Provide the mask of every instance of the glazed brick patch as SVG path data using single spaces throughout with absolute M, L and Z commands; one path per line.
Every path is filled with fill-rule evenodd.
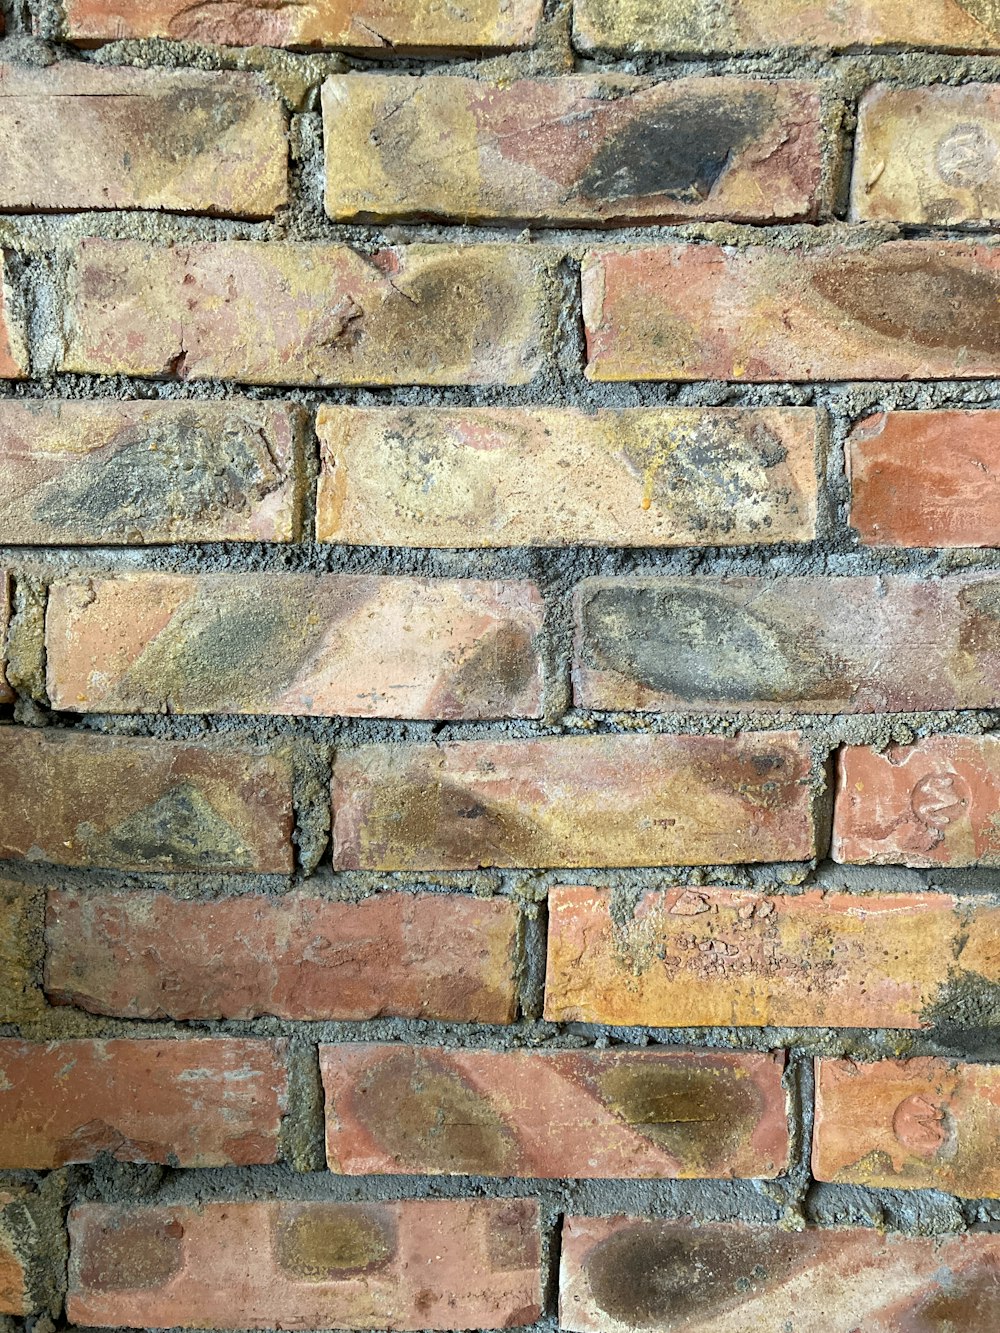
M 400 1018 L 507 1024 L 515 1019 L 520 915 L 512 900 L 441 893 L 383 893 L 355 902 L 335 902 L 299 893 L 276 899 L 254 894 L 207 901 L 184 900 L 163 892 L 97 893 L 53 890 L 47 897 L 45 984 L 49 1000 L 124 1018 L 245 1019 L 268 1015 L 298 1020 Z
M 225 573 L 189 575 L 139 574 L 56 583 L 50 588 L 46 625 L 48 691 L 54 706 L 68 711 L 126 713 L 227 713 L 447 718 L 537 717 L 541 711 L 542 669 L 538 641 L 545 610 L 533 584 L 352 575 Z
M 994 706 L 1000 699 L 1000 582 L 993 578 L 835 577 L 588 579 L 577 589 L 574 700 L 580 706 L 602 709 L 720 712 L 729 710 L 843 713 L 934 710 Z
M 718 409 L 642 408 L 589 413 L 568 408 L 369 408 L 322 406 L 316 420 L 323 453 L 317 510 L 317 536 L 320 541 L 367 545 L 444 547 L 732 545 L 811 541 L 816 535 L 817 467 L 825 428 L 820 414 L 809 408 Z
M 0 704 L 10 702 L 16 697 L 7 680 L 5 671 L 9 625 L 11 610 L 11 579 L 8 571 L 0 567 Z
M 635 1217 L 570 1217 L 563 1224 L 560 1275 L 560 1327 L 572 1333 L 631 1333 L 644 1328 L 679 1333 L 806 1333 L 822 1329 L 824 1333 L 927 1333 L 961 1328 L 962 1333 L 992 1333 L 995 1323 L 1000 1235 L 985 1233 L 919 1238 L 866 1229 L 793 1230 L 736 1223 L 704 1224 Z
M 65 349 L 61 369 L 68 371 L 198 380 L 219 378 L 247 384 L 398 385 L 523 384 L 541 368 L 547 319 L 550 260 L 531 247 L 514 245 L 417 245 L 365 254 L 339 244 L 226 241 L 168 245 L 91 238 L 78 244 L 68 282 Z
M 779 733 L 719 736 L 564 737 L 530 740 L 479 740 L 426 744 L 372 745 L 339 752 L 334 762 L 334 868 L 378 870 L 474 869 L 479 866 L 541 867 L 610 865 L 635 866 L 808 859 L 815 851 L 816 833 L 812 809 L 809 748 L 798 733 Z
M 1000 1133 L 1000 1066 L 955 1063 L 933 1057 L 859 1064 L 847 1060 L 817 1060 L 816 1115 L 812 1156 L 812 1171 L 818 1180 L 897 1189 L 935 1189 L 966 1197 L 1000 1197 L 1000 1170 L 995 1151 Z
M 251 74 L 114 68 L 64 61 L 44 68 L 5 64 L 0 67 L 0 210 L 15 212 L 74 211 L 84 209 L 157 209 L 259 218 L 271 216 L 288 201 L 285 111 L 264 81 Z
M 494 1329 L 531 1324 L 541 1315 L 539 1207 L 533 1200 L 479 1200 L 352 1203 L 302 1202 L 207 1203 L 199 1207 L 135 1208 L 83 1203 L 70 1213 L 71 1250 L 67 1314 L 78 1325 L 239 1329 L 280 1327 L 411 1330 Z
M 816 219 L 823 163 L 819 88 L 814 84 L 712 78 L 661 82 L 611 75 L 521 80 L 491 84 L 478 79 L 347 74 L 328 78 L 322 93 L 326 163 L 326 210 L 336 220 L 428 217 L 480 221 L 522 220 L 544 224 L 607 224 L 722 218 L 760 222 Z
M 41 924 L 42 913 L 37 891 L 0 876 L 0 1023 L 18 1023 L 40 1018 L 42 1006 L 42 991 L 35 970 L 35 958 L 41 949 L 34 937 Z
M 643 894 L 630 920 L 613 915 L 611 891 L 584 886 L 551 888 L 545 1014 L 550 1021 L 667 1027 L 766 1026 L 918 1028 L 953 1018 L 961 983 L 1000 985 L 1000 961 L 995 944 L 1000 908 L 991 902 L 936 893 L 848 894 L 811 889 L 799 894 L 767 895 L 745 890 L 675 887 Z
M 145 871 L 232 871 L 288 874 L 293 870 L 291 769 L 287 761 L 264 754 L 224 747 L 8 726 L 0 728 L 0 788 L 4 793 L 4 818 L 0 825 L 0 858 Z
M 588 354 L 587 376 L 593 380 L 748 381 L 969 379 L 1000 374 L 1000 327 L 990 313 L 1000 299 L 1000 252 L 990 247 L 950 241 L 892 241 L 866 249 L 837 246 L 786 249 L 758 244 L 741 249 L 710 244 L 675 244 L 627 250 L 594 250 L 584 259 L 582 279 Z
M 331 1170 L 348 1175 L 432 1174 L 543 1178 L 682 1178 L 778 1175 L 788 1164 L 787 1112 L 782 1080 L 783 1056 L 642 1050 L 572 1051 L 499 1051 L 355 1044 L 319 1048 L 327 1105 L 327 1155 Z
M 88 1162 L 104 1152 L 121 1161 L 171 1163 L 185 1168 L 270 1163 L 279 1159 L 278 1138 L 288 1090 L 284 1042 L 216 1038 L 190 1040 L 80 1040 L 44 1043 L 0 1039 L 0 1167 L 44 1170 L 76 1162 Z

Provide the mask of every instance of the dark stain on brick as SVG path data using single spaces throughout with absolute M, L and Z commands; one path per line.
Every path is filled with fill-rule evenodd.
M 83 1256 L 79 1279 L 81 1287 L 97 1291 L 139 1290 L 159 1287 L 169 1281 L 181 1268 L 183 1227 L 171 1220 L 165 1221 L 158 1217 L 123 1214 L 101 1231 L 100 1236 L 92 1235 L 81 1251 Z
M 384 1269 L 395 1256 L 397 1245 L 394 1221 L 390 1210 L 377 1204 L 325 1204 L 290 1205 L 282 1211 L 275 1227 L 274 1240 L 277 1261 L 286 1272 L 296 1278 L 316 1282 L 358 1277 Z
M 907 1333 L 994 1333 L 1000 1308 L 1000 1272 L 994 1267 L 978 1266 L 967 1270 L 943 1274 L 942 1288 L 931 1293 L 906 1316 L 900 1326 Z
M 534 1207 L 525 1200 L 496 1204 L 487 1230 L 487 1256 L 494 1272 L 520 1272 L 526 1270 L 538 1270 L 540 1259 L 540 1234 L 534 1219 Z M 525 1322 L 534 1322 L 540 1312 L 536 1309 Z
M 207 869 L 211 867 L 253 869 L 257 861 L 253 851 L 219 812 L 215 810 L 204 793 L 191 783 L 181 781 L 150 806 L 138 811 L 104 834 L 87 840 L 87 861 L 93 865 L 134 866 L 168 869 Z
M 489 630 L 481 639 L 466 661 L 448 677 L 446 690 L 435 704 L 435 715 L 445 718 L 466 716 L 471 708 L 486 710 L 488 715 L 500 715 L 507 708 L 522 706 L 523 697 L 537 677 L 539 663 L 533 634 L 525 627 L 514 624 L 500 624 Z

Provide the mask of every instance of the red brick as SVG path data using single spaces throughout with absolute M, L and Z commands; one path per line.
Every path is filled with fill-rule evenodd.
M 209 1203 L 197 1207 L 139 1208 L 84 1204 L 70 1211 L 71 1262 L 67 1315 L 75 1324 L 105 1327 L 321 1328 L 412 1330 L 499 1328 L 532 1324 L 540 1314 L 540 1244 L 538 1204 L 528 1199 L 478 1200 L 353 1203 L 299 1202 Z
M 78 866 L 105 866 L 125 870 L 166 871 L 236 871 L 288 874 L 293 870 L 291 769 L 289 762 L 265 754 L 205 745 L 97 735 L 79 731 L 41 730 L 0 726 L 0 789 L 4 794 L 4 818 L 0 826 L 0 857 Z
M 520 384 L 530 382 L 543 364 L 552 258 L 527 245 L 460 246 L 421 244 L 363 254 L 341 244 L 225 241 L 170 245 L 92 238 L 79 243 L 69 276 L 63 370 L 174 379 L 226 379 L 242 383 L 292 385 Z
M 45 1044 L 0 1039 L 0 1168 L 45 1170 L 76 1162 L 90 1162 L 102 1151 L 121 1161 L 170 1163 L 184 1167 L 262 1164 L 278 1161 L 280 1128 L 287 1095 L 286 1043 L 212 1038 L 192 1040 L 72 1040 Z
M 560 1327 L 571 1333 L 630 1333 L 650 1330 L 677 1333 L 865 1333 L 993 1333 L 997 1306 L 1000 1236 L 983 1232 L 922 1238 L 866 1229 L 794 1230 L 734 1223 L 697 1224 L 648 1218 L 568 1216 L 563 1224 L 560 1281 Z
M 334 866 L 338 869 L 399 870 L 473 869 L 479 866 L 643 866 L 807 859 L 813 855 L 816 835 L 811 802 L 809 748 L 797 732 L 726 737 L 689 735 L 565 737 L 530 740 L 476 740 L 432 744 L 372 745 L 338 752 L 334 767 Z
M 326 170 L 326 210 L 334 220 L 432 218 L 576 225 L 724 218 L 756 222 L 817 219 L 823 166 L 819 85 L 722 78 L 664 81 L 608 74 L 487 82 L 472 78 L 392 76 L 350 73 L 329 78 L 322 89 Z
M 288 201 L 286 119 L 282 105 L 264 80 L 249 74 L 105 67 L 77 62 L 64 62 L 45 67 L 0 64 L 0 210 L 12 212 L 71 211 L 93 209 L 156 209 L 258 218 L 271 216 Z
M 643 894 L 632 918 L 622 921 L 612 911 L 612 893 L 604 888 L 555 886 L 551 888 L 545 1014 L 552 1021 L 667 1027 L 764 1026 L 920 1028 L 953 1018 L 954 985 L 1000 985 L 1000 907 L 939 893 L 851 894 L 809 890 L 800 894 L 766 895 L 747 890 L 675 887 Z
M 7 680 L 5 672 L 8 633 L 11 610 L 11 581 L 8 571 L 0 568 L 0 703 L 10 702 L 16 697 Z
M 943 866 L 1000 865 L 1000 833 L 995 815 L 1000 804 L 1000 737 L 941 735 L 924 739 L 911 746 L 892 746 L 883 753 L 864 746 L 845 746 L 840 755 L 834 821 L 832 856 L 840 862 L 864 864 L 899 864 L 918 867 Z
M 1000 297 L 1000 253 L 991 247 L 942 241 L 916 240 L 884 243 L 867 249 L 832 246 L 788 250 L 761 246 L 736 247 L 680 243 L 642 249 L 593 251 L 584 260 L 582 281 L 588 352 L 587 376 L 593 380 L 723 380 L 755 382 L 832 380 L 967 379 L 1000 375 L 1000 327 L 991 313 Z
M 515 1019 L 519 913 L 512 900 L 439 893 L 384 893 L 355 902 L 328 901 L 298 893 L 275 899 L 258 894 L 195 902 L 159 892 L 102 893 L 53 890 L 48 896 L 45 979 L 49 1000 L 124 1018 L 247 1019 L 268 1015 L 300 1020 L 358 1020 L 384 1017 L 506 1024 Z
M 351 575 L 267 574 L 139 574 L 58 582 L 50 588 L 46 624 L 48 692 L 54 708 L 72 712 L 253 714 L 430 718 L 435 719 L 540 716 L 542 703 L 542 661 L 537 642 L 545 612 L 534 584 Z
M 963 1196 L 1000 1198 L 1000 1165 L 995 1154 L 1000 1135 L 1000 1065 L 956 1064 L 942 1059 L 921 1058 L 859 1065 L 849 1060 L 818 1060 L 812 1171 L 818 1180 L 896 1189 L 937 1189 Z
M 11 314 L 12 298 L 8 252 L 0 250 L 0 380 L 17 380 L 25 378 L 28 373 L 28 356 L 24 333 L 19 320 Z
M 431 1174 L 543 1178 L 626 1178 L 775 1177 L 789 1164 L 786 1098 L 781 1084 L 784 1056 L 618 1049 L 605 1051 L 500 1051 L 356 1044 L 319 1048 L 327 1104 L 327 1157 L 332 1170 L 346 1175 Z
M 223 402 L 7 400 L 0 402 L 0 543 L 15 545 L 141 545 L 158 542 L 227 541 L 293 541 L 299 536 L 302 476 L 299 458 L 302 412 L 287 405 L 234 399 Z
M 577 589 L 573 700 L 581 707 L 609 710 L 849 713 L 957 709 L 995 706 L 1000 700 L 1000 581 L 994 578 L 830 577 L 694 577 L 670 578 L 614 578 L 585 580 Z

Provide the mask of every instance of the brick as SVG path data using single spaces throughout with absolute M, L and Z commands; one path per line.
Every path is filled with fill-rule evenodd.
M 732 738 L 713 736 L 608 736 L 364 746 L 338 752 L 334 766 L 334 865 L 336 869 L 399 870 L 472 869 L 479 867 L 643 866 L 807 859 L 814 853 L 815 829 L 811 805 L 809 748 L 798 733 L 748 734 Z
M 827 714 L 992 707 L 1000 701 L 1000 582 L 992 578 L 832 577 L 708 577 L 590 579 L 577 586 L 573 700 L 580 706 L 606 710 L 796 712 Z
M 814 409 L 641 408 L 591 413 L 560 408 L 366 408 L 328 406 L 320 408 L 316 424 L 323 452 L 317 511 L 317 539 L 339 543 L 417 547 L 618 546 L 719 545 L 810 541 L 816 537 L 817 464 L 824 424 Z
M 540 1240 L 538 1203 L 529 1199 L 351 1203 L 299 1202 L 206 1203 L 198 1207 L 136 1208 L 84 1203 L 70 1212 L 71 1253 L 67 1315 L 73 1323 L 100 1327 L 135 1326 L 236 1329 L 285 1327 L 411 1330 L 492 1329 L 532 1324 L 540 1314 Z
M 521 384 L 529 382 L 542 366 L 552 260 L 528 245 L 459 246 L 420 244 L 365 255 L 340 244 L 225 241 L 170 245 L 92 238 L 79 243 L 69 276 L 63 370 L 180 379 L 226 379 L 242 383 L 289 385 Z
M 819 89 L 817 84 L 718 78 L 651 83 L 649 79 L 602 74 L 489 83 L 478 79 L 347 74 L 328 78 L 322 92 L 326 165 L 326 210 L 335 220 L 428 218 L 603 225 L 727 218 L 759 222 L 817 219 L 823 164 Z
M 941 735 L 926 738 L 911 746 L 891 746 L 883 752 L 863 746 L 847 746 L 840 751 L 834 820 L 832 856 L 840 862 L 863 864 L 900 864 L 914 867 L 1000 865 L 1000 833 L 995 815 L 1000 804 L 1000 737 Z
M 11 610 L 11 580 L 8 572 L 0 567 L 0 704 L 14 701 L 15 695 L 7 680 L 5 671 L 9 625 Z
M 920 1058 L 903 1061 L 888 1060 L 859 1065 L 849 1060 L 817 1060 L 816 1118 L 813 1136 L 812 1170 L 818 1180 L 897 1189 L 936 1189 L 967 1197 L 1000 1197 L 1000 1169 L 995 1152 L 1000 1135 L 1000 1066 L 953 1063 L 944 1059 Z
M 952 1019 L 963 981 L 987 988 L 1000 985 L 1000 956 L 995 943 L 1000 924 L 1000 906 L 939 893 L 853 894 L 809 890 L 800 894 L 766 895 L 746 890 L 675 887 L 643 894 L 631 919 L 616 920 L 610 891 L 586 886 L 551 888 L 545 1014 L 549 1020 L 663 1027 L 763 1026 L 921 1028 Z
M 191 0 L 64 0 L 65 30 L 68 37 L 85 45 L 130 38 L 161 38 L 213 44 L 345 49 L 371 56 L 379 52 L 390 56 L 525 48 L 535 45 L 542 12 L 542 0 L 463 0 L 462 5 L 442 5 L 436 0 L 313 0 L 308 5 L 276 4 L 271 0 L 206 0 L 192 5 Z
M 860 101 L 849 214 L 854 221 L 896 221 L 904 224 L 949 226 L 996 221 L 1000 215 L 1000 90 L 994 85 L 972 84 L 957 88 L 939 86 L 909 89 L 880 85 L 868 90 Z
M 350 575 L 239 574 L 184 575 L 141 574 L 58 582 L 50 588 L 46 625 L 48 693 L 55 708 L 74 712 L 251 714 L 430 718 L 434 719 L 538 716 L 541 712 L 542 664 L 537 641 L 545 614 L 542 600 L 533 584 Z
M 76 866 L 98 866 L 137 871 L 226 871 L 289 874 L 293 870 L 291 769 L 288 761 L 257 752 L 139 738 L 103 736 L 79 731 L 44 730 L 0 726 L 0 788 L 4 793 L 4 818 L 0 825 L 0 857 Z
M 249 74 L 115 68 L 63 61 L 45 68 L 0 64 L 0 210 L 11 212 L 72 211 L 94 209 L 154 209 L 256 218 L 269 217 L 288 202 L 286 118 L 280 102 L 263 79 Z
M 43 998 L 36 972 L 36 959 L 40 957 L 42 915 L 41 900 L 36 890 L 0 876 L 0 1023 L 18 1024 L 42 1017 Z
M 696 1223 L 632 1217 L 570 1217 L 563 1222 L 560 1279 L 560 1327 L 573 1333 L 758 1333 L 808 1333 L 820 1330 L 827 1333 L 926 1333 L 991 1333 L 995 1326 L 1000 1235 L 981 1232 L 925 1238 L 860 1228 L 795 1230 L 738 1223 Z
M 851 522 L 867 545 L 911 547 L 1000 547 L 1000 479 L 995 461 L 1000 454 L 1000 411 L 927 411 L 880 412 L 860 421 L 849 436 L 847 457 L 851 483 Z
M 303 414 L 289 405 L 234 399 L 223 402 L 7 400 L 0 402 L 0 545 L 141 545 L 160 542 L 258 541 L 289 542 L 299 537 L 302 476 L 299 454 Z
M 483 899 L 451 893 L 382 893 L 356 902 L 332 901 L 297 893 L 277 899 L 257 894 L 198 902 L 152 891 L 111 893 L 50 891 L 47 905 L 45 983 L 49 1000 L 123 1018 L 250 1019 L 268 1015 L 297 1020 L 360 1020 L 387 1017 L 501 1024 L 512 1023 L 516 1012 L 516 976 L 519 960 L 519 912 L 510 898 Z
M 568 1051 L 499 1051 L 356 1044 L 319 1047 L 327 1110 L 327 1155 L 331 1170 L 348 1175 L 459 1175 L 542 1178 L 620 1178 L 775 1177 L 789 1164 L 786 1101 L 782 1084 L 783 1056 L 640 1050 Z
M 831 48 L 837 51 L 869 46 L 887 46 L 975 52 L 1000 50 L 1000 21 L 991 0 L 922 0 L 918 7 L 903 0 L 853 0 L 849 3 L 813 3 L 807 0 L 714 0 L 574 0 L 574 42 L 579 50 L 662 51 L 679 54 L 733 54 L 745 51 L 770 51 L 774 48 Z
M 869 248 L 830 246 L 789 250 L 759 246 L 740 249 L 709 244 L 674 244 L 642 249 L 592 251 L 584 259 L 582 278 L 588 353 L 587 375 L 591 380 L 756 381 L 970 379 L 1000 374 L 1000 326 L 989 313 L 1000 298 L 1000 253 L 989 247 L 938 240 L 892 241 Z
M 73 1040 L 43 1044 L 0 1039 L 0 1168 L 47 1170 L 70 1163 L 91 1162 L 102 1152 L 125 1162 L 151 1162 L 189 1167 L 265 1164 L 279 1160 L 279 1132 L 287 1096 L 286 1042 L 212 1038 L 189 1040 Z
M 16 308 L 11 285 L 10 252 L 0 249 L 0 380 L 19 380 L 28 376 L 28 355 L 23 325 L 21 319 L 11 311 Z

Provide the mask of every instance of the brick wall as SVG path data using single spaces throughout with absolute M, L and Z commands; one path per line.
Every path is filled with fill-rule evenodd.
M 1000 1303 L 1000 254 L 1000 13 L 990 0 L 462 0 L 6 0 L 0 79 L 0 1332 L 111 1328 L 565 1329 L 581 1333 L 996 1333 Z

